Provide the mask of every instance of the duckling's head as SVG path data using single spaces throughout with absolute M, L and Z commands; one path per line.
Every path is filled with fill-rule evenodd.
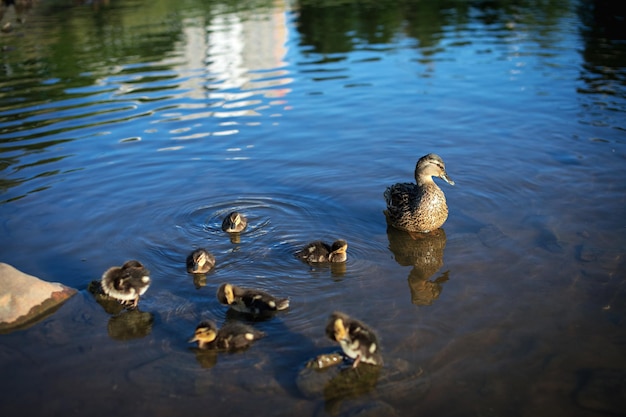
M 348 245 L 347 241 L 342 239 L 339 239 L 332 243 L 331 250 L 333 252 L 340 253 L 344 253 L 347 251 Z
M 448 175 L 445 168 L 445 165 L 441 157 L 436 154 L 432 153 L 424 156 L 419 159 L 416 165 L 415 172 L 415 177 L 417 184 L 421 184 L 430 179 L 434 176 L 442 179 L 451 185 L 455 184 Z
M 345 262 L 347 259 L 347 252 L 348 244 L 346 240 L 341 239 L 334 241 L 331 247 L 331 251 L 327 258 L 331 262 Z
M 207 320 L 201 322 L 196 328 L 193 337 L 189 339 L 189 343 L 197 342 L 200 349 L 205 348 L 216 339 L 217 335 L 217 327 L 215 323 L 211 321 Z
M 346 320 L 348 318 L 343 314 L 338 312 L 334 312 L 330 317 L 326 327 L 326 333 L 329 338 L 334 341 L 339 342 L 343 340 L 347 340 L 349 338 Z
M 129 260 L 124 263 L 121 268 L 123 269 L 134 268 L 140 268 L 145 269 L 144 265 L 140 262 L 136 260 Z M 146 275 L 148 274 L 146 270 Z
M 223 304 L 229 305 L 233 304 L 234 300 L 235 300 L 235 296 L 234 292 L 235 290 L 233 285 L 229 283 L 224 283 L 217 289 L 217 299 Z
M 142 263 L 136 260 L 129 260 L 122 265 L 120 269 L 122 273 L 126 275 L 129 279 L 133 286 L 137 287 L 146 286 L 150 284 L 150 271 L 144 267 Z
M 189 273 L 199 274 L 206 273 L 215 266 L 215 257 L 211 254 L 205 249 L 200 248 L 193 251 L 187 258 L 187 269 Z
M 227 232 L 238 232 L 242 231 L 245 227 L 247 223 L 247 219 L 240 212 L 234 211 L 229 214 L 224 220 L 222 224 L 222 229 Z

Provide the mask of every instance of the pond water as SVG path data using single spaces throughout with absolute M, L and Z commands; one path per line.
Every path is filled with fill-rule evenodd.
M 0 414 L 108 416 L 120 412 L 131 415 L 355 415 L 557 415 L 580 416 L 621 414 L 626 408 L 626 46 L 621 8 L 611 1 L 306 1 L 117 0 L 85 2 L 43 0 L 24 10 L 5 6 L 0 37 L 0 259 L 31 275 L 79 289 L 79 293 L 50 316 L 25 329 L 0 336 Z M 222 281 L 262 289 L 291 299 L 291 309 L 268 320 L 248 322 L 268 335 L 244 352 L 206 356 L 194 351 L 188 341 L 200 319 L 214 319 L 219 325 L 233 318 L 214 296 Z M 455 186 L 436 180 L 446 194 L 450 213 L 442 234 L 418 240 L 386 226 L 383 192 L 392 183 L 412 181 L 416 160 L 430 151 L 441 155 Z M 378 374 L 338 372 L 308 376 L 302 370 L 310 358 L 339 349 L 324 334 L 326 319 L 337 309 L 368 323 L 379 334 L 385 365 Z M 109 267 L 130 259 L 139 259 L 150 270 L 153 282 L 135 312 L 110 313 L 86 289 Z M 348 240 L 348 260 L 343 267 L 309 267 L 292 254 L 309 240 Z M 205 247 L 217 258 L 217 267 L 203 278 L 185 273 L 185 256 L 194 248 Z M 249 216 L 249 228 L 233 241 L 220 230 L 222 217 L 235 208 Z M 320 376 L 319 389 L 302 389 Z

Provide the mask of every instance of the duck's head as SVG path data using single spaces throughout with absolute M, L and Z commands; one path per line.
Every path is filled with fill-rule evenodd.
M 134 268 L 138 268 L 145 269 L 144 265 L 140 262 L 136 260 L 129 260 L 124 263 L 121 268 L 123 269 Z M 146 275 L 148 274 L 146 270 Z
M 439 155 L 432 153 L 424 156 L 419 159 L 416 165 L 415 172 L 415 179 L 418 184 L 423 183 L 425 177 L 426 178 L 437 177 L 442 179 L 452 186 L 456 183 L 448 176 L 445 168 L 445 164 Z
M 146 269 L 143 264 L 135 260 L 131 260 L 124 263 L 121 268 L 123 272 L 129 276 L 129 284 L 139 289 L 140 294 L 143 294 L 147 288 L 151 283 L 150 274 L 149 270 Z
M 233 285 L 229 283 L 224 283 L 217 289 L 217 297 L 219 301 L 223 304 L 230 305 L 234 303 L 235 297 L 235 290 Z
M 211 343 L 216 339 L 217 335 L 217 327 L 215 323 L 211 321 L 207 320 L 201 322 L 196 328 L 193 336 L 189 339 L 189 343 L 197 342 L 199 347 L 202 348 Z
M 347 251 L 348 245 L 347 241 L 342 239 L 337 239 L 339 240 L 334 241 L 331 247 L 331 251 L 333 252 L 340 253 L 344 253 Z
M 331 253 L 329 255 L 329 262 L 342 262 L 346 261 L 347 257 L 347 251 L 348 245 L 347 240 L 339 239 L 332 243 L 331 249 Z
M 229 214 L 224 220 L 222 226 L 223 230 L 227 232 L 238 232 L 242 230 L 246 225 L 247 221 L 245 217 L 241 213 L 234 211 Z
M 347 340 L 349 338 L 347 326 L 346 322 L 346 318 L 342 313 L 334 312 L 330 317 L 326 327 L 326 333 L 329 338 L 334 341 L 339 342 L 343 340 Z
M 236 227 L 237 226 L 241 224 L 242 220 L 242 215 L 238 212 L 232 212 L 229 216 L 230 221 L 232 225 Z
M 130 281 L 134 283 L 132 284 L 137 286 L 148 285 L 150 284 L 150 277 L 149 279 L 150 272 L 146 269 L 142 263 L 136 260 L 129 260 L 124 263 L 121 267 L 121 272 L 130 278 Z
M 201 248 L 195 250 L 188 256 L 187 261 L 187 269 L 189 273 L 200 274 L 208 272 L 215 264 L 215 257 L 206 250 Z

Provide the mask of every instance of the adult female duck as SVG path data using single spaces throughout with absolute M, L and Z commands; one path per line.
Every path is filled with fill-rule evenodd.
M 420 158 L 416 164 L 415 173 L 416 184 L 410 183 L 397 183 L 387 188 L 384 194 L 387 206 L 385 213 L 389 223 L 396 228 L 404 231 L 425 233 L 441 228 L 448 216 L 448 209 L 445 196 L 443 192 L 432 179 L 433 176 L 441 178 L 452 186 L 454 183 L 447 174 L 444 163 L 441 157 L 431 153 Z

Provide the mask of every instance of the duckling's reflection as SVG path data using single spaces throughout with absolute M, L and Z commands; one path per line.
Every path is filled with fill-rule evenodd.
M 138 308 L 129 309 L 117 300 L 103 293 L 101 286 L 99 281 L 92 281 L 88 287 L 88 291 L 94 296 L 97 303 L 103 308 L 106 313 L 111 315 L 107 327 L 109 335 L 112 339 L 123 340 L 142 338 L 150 334 L 154 318 L 152 313 L 142 312 Z
M 108 324 L 108 333 L 111 338 L 117 340 L 126 340 L 142 338 L 146 336 L 151 332 L 154 319 L 152 313 L 142 312 L 137 309 L 127 310 L 110 318 Z
M 327 413 L 335 416 L 342 403 L 347 400 L 358 398 L 374 389 L 380 376 L 381 367 L 363 363 L 356 368 L 345 364 L 342 358 L 342 354 L 333 352 L 328 354 L 324 354 L 310 360 L 299 373 L 296 385 L 305 396 L 312 398 L 322 395 L 324 399 L 324 406 Z
M 209 349 L 201 349 L 197 347 L 191 347 L 190 350 L 194 352 L 196 360 L 202 368 L 207 369 L 214 367 L 217 363 L 218 357 L 218 351 Z
M 336 415 L 342 401 L 359 397 L 373 390 L 379 378 L 381 367 L 365 364 L 356 368 L 349 367 L 340 370 L 337 375 L 328 381 L 323 390 L 326 411 L 331 415 Z
M 233 244 L 240 244 L 241 242 L 241 233 L 237 232 L 231 232 L 233 233 L 229 233 L 230 242 Z
M 192 273 L 194 286 L 197 289 L 201 289 L 207 285 L 207 275 L 203 273 L 194 273 L 193 275 Z
M 309 264 L 309 272 L 313 275 L 319 276 L 325 275 L 330 268 L 330 275 L 334 281 L 341 281 L 345 275 L 347 270 L 347 262 L 343 262 L 339 263 L 335 262 L 336 263 L 329 263 Z
M 339 263 L 331 263 L 330 268 L 331 272 L 331 276 L 334 278 L 339 278 L 343 277 L 346 273 L 347 268 L 346 267 L 347 262 L 343 262 Z
M 438 298 L 442 290 L 442 284 L 449 279 L 449 271 L 444 272 L 434 280 L 428 280 L 443 266 L 443 255 L 446 243 L 445 231 L 441 229 L 428 233 L 410 233 L 396 229 L 388 225 L 387 232 L 389 243 L 389 247 L 398 263 L 403 266 L 414 266 L 409 274 L 408 281 L 412 303 L 419 306 L 430 305 Z

